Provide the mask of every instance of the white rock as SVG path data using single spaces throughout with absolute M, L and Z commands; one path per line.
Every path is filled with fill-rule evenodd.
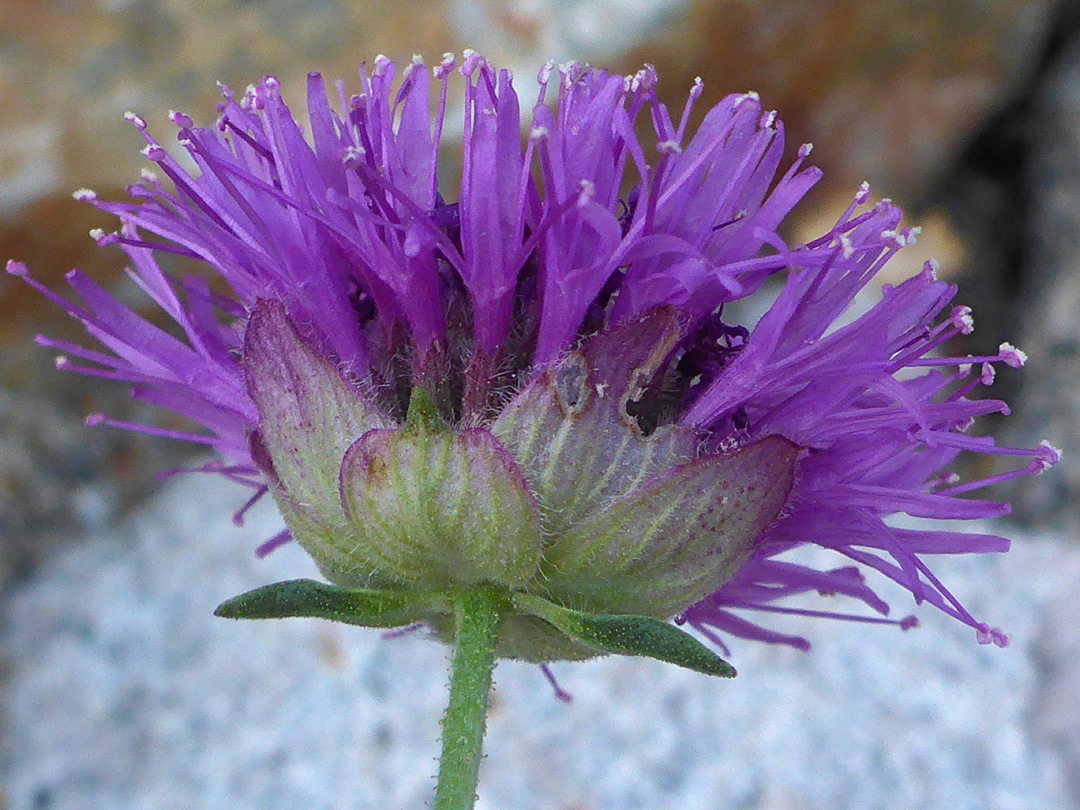
M 118 531 L 84 539 L 11 593 L 2 626 L 7 663 L 2 782 L 10 810 L 170 810 L 230 808 L 415 808 L 430 801 L 446 677 L 444 648 L 419 636 L 384 641 L 378 632 L 313 621 L 229 622 L 210 615 L 219 601 L 262 583 L 314 574 L 313 565 L 293 546 L 258 562 L 251 550 L 280 526 L 270 503 L 254 510 L 245 529 L 234 529 L 228 517 L 245 495 L 211 478 L 174 481 L 146 510 Z M 1077 575 L 1078 549 L 1060 543 L 1027 541 L 1006 556 L 939 560 L 936 569 L 973 611 L 1012 633 L 1009 649 L 979 647 L 972 631 L 925 609 L 915 631 L 818 621 L 798 625 L 816 642 L 810 654 L 736 641 L 732 658 L 741 675 L 733 681 L 714 680 L 644 660 L 614 659 L 553 667 L 574 703 L 557 703 L 537 667 L 500 663 L 482 774 L 480 809 L 602 810 L 740 808 L 828 810 L 835 808 L 1069 808 L 1060 760 L 1031 739 L 1026 725 L 1038 681 L 1032 647 L 1045 610 Z

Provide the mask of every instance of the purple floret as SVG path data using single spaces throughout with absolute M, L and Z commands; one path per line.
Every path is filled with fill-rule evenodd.
M 965 496 L 992 483 L 1044 470 L 1060 458 L 1053 446 L 1015 450 L 965 432 L 976 417 L 1008 411 L 1001 401 L 967 397 L 994 379 L 994 364 L 1023 365 L 1024 354 L 1006 342 L 994 357 L 949 357 L 948 341 L 973 329 L 970 309 L 949 306 L 956 288 L 936 280 L 932 266 L 896 287 L 884 286 L 879 303 L 852 322 L 839 323 L 885 262 L 914 237 L 900 226 L 901 210 L 887 201 L 869 206 L 866 185 L 828 233 L 804 244 L 788 245 L 778 233 L 785 218 L 820 177 L 806 144 L 778 179 L 785 145 L 783 126 L 753 93 L 729 96 L 709 111 L 695 133 L 687 131 L 700 80 L 676 122 L 656 97 L 656 73 L 650 66 L 628 78 L 577 64 L 541 68 L 537 101 L 524 137 L 512 75 L 468 51 L 459 68 L 449 55 L 432 71 L 439 95 L 432 115 L 432 78 L 418 57 L 402 73 L 384 56 L 360 71 L 358 95 L 348 95 L 340 81 L 333 105 L 319 74 L 308 76 L 308 123 L 299 124 L 283 101 L 278 81 L 270 76 L 238 98 L 224 85 L 216 128 L 198 128 L 181 112 L 170 115 L 195 172 L 190 172 L 150 135 L 144 119 L 128 114 L 167 186 L 151 171 L 129 189 L 131 202 L 108 202 L 83 189 L 75 196 L 121 219 L 118 232 L 92 234 L 101 246 L 119 244 L 131 260 L 130 277 L 175 324 L 177 338 L 132 311 L 76 270 L 67 279 L 84 303 L 72 304 L 33 280 L 21 263 L 7 267 L 83 322 L 101 351 L 39 337 L 62 352 L 57 368 L 131 383 L 133 396 L 187 417 L 204 432 L 186 433 L 114 421 L 97 413 L 87 420 L 208 444 L 223 458 L 200 469 L 267 491 L 249 439 L 260 424 L 241 363 L 244 329 L 257 301 L 278 300 L 303 339 L 379 400 L 378 406 L 399 421 L 413 385 L 445 387 L 444 415 L 461 428 L 488 425 L 513 393 L 566 356 L 582 339 L 668 306 L 680 312 L 682 335 L 638 405 L 642 425 L 678 424 L 695 430 L 711 453 L 781 436 L 802 448 L 791 493 L 778 519 L 754 541 L 752 554 L 731 579 L 679 617 L 722 646 L 717 633 L 806 647 L 806 640 L 772 631 L 752 617 L 775 611 L 914 625 L 914 619 L 884 620 L 889 608 L 864 581 L 862 570 L 875 570 L 976 631 L 979 642 L 1005 644 L 1005 634 L 972 617 L 928 568 L 922 555 L 1006 551 L 1004 537 L 897 526 L 887 519 L 898 513 L 938 520 L 992 519 L 1008 513 L 1009 505 Z M 453 74 L 463 76 L 465 105 L 459 188 L 440 187 L 438 159 Z M 961 484 L 948 468 L 962 452 L 1019 457 L 1020 468 Z M 756 294 L 773 276 L 780 280 L 777 298 L 755 326 L 725 321 L 724 306 Z M 859 617 L 792 607 L 784 599 L 809 592 L 852 597 L 879 615 Z M 204 262 L 231 292 L 217 293 L 201 275 L 170 279 L 156 261 L 164 253 Z M 807 544 L 827 548 L 853 564 L 819 571 L 788 560 L 784 553 Z M 263 554 L 289 539 L 286 532 L 262 546 Z

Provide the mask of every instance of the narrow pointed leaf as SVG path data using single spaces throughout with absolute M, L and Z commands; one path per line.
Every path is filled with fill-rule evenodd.
M 219 617 L 238 619 L 268 619 L 298 617 L 320 618 L 348 624 L 381 628 L 402 626 L 425 620 L 435 614 L 452 612 L 452 607 L 444 596 L 433 593 L 404 591 L 352 590 L 305 579 L 299 579 L 275 583 L 252 590 L 223 602 L 214 612 Z
M 706 674 L 733 678 L 737 674 L 733 667 L 696 639 L 670 624 L 650 617 L 630 615 L 605 615 L 584 613 L 568 609 L 529 594 L 515 594 L 515 605 L 521 612 L 542 618 L 575 640 L 608 653 L 649 657 Z

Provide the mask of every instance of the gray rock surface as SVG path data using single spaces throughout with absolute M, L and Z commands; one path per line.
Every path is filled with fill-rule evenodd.
M 1020 487 L 1016 498 L 1020 516 L 1035 524 L 1063 529 L 1075 536 L 1080 529 L 1080 515 L 1074 507 L 1080 488 L 1080 467 L 1074 462 L 1080 449 L 1080 251 L 1080 39 L 1060 57 L 1037 101 L 1030 175 L 1031 208 L 1029 230 L 1030 261 L 1025 271 L 1021 310 L 1022 322 L 1021 345 L 1031 358 L 1024 375 L 1014 425 L 1017 440 L 1026 442 L 1046 437 L 1066 450 L 1066 462 L 1055 475 Z
M 0 780 L 10 810 L 164 810 L 234 808 L 420 808 L 429 801 L 445 687 L 445 650 L 417 634 L 389 641 L 376 632 L 305 620 L 260 623 L 226 622 L 210 615 L 218 601 L 261 583 L 313 574 L 313 566 L 296 546 L 256 561 L 251 549 L 280 525 L 271 503 L 262 504 L 239 530 L 228 519 L 244 493 L 211 478 L 191 477 L 172 482 L 122 528 L 85 538 L 54 557 L 11 594 L 3 619 L 3 741 Z M 616 659 L 554 666 L 573 703 L 557 702 L 537 667 L 500 663 L 478 807 L 484 810 L 634 810 L 729 808 L 829 810 L 848 808 L 1069 809 L 1062 745 L 1028 731 L 1047 662 L 1046 644 L 1065 649 L 1046 627 L 1080 583 L 1080 550 L 1051 540 L 1027 540 L 1005 556 L 941 560 L 937 569 L 974 612 L 1009 630 L 1014 643 L 1006 650 L 977 646 L 971 631 L 925 609 L 915 632 L 821 620 L 803 628 L 816 643 L 810 654 L 736 641 L 732 658 L 741 675 L 733 681 L 714 680 L 644 660 Z M 1075 741 L 1076 726 L 1054 732 Z M 1075 622 L 1059 629 L 1076 640 Z
M 1032 723 L 1036 738 L 1050 744 L 1063 759 L 1074 801 L 1080 804 L 1080 576 L 1076 576 L 1076 561 L 1070 584 L 1047 612 L 1034 649 L 1040 659 L 1043 678 L 1033 710 Z

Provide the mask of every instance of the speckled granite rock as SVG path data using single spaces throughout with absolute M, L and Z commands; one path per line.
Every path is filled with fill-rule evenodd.
M 261 623 L 225 622 L 209 615 L 218 600 L 263 582 L 313 573 L 298 548 L 285 548 L 260 563 L 250 551 L 279 524 L 271 506 L 264 503 L 241 531 L 227 517 L 244 494 L 207 478 L 175 480 L 133 521 L 67 549 L 12 592 L 1 626 L 5 679 L 0 779 L 10 810 L 160 810 L 299 807 L 420 808 L 431 796 L 437 728 L 445 691 L 445 652 L 419 636 L 388 641 L 371 631 L 301 620 Z M 761 810 L 912 809 L 1003 810 L 1070 808 L 1060 750 L 1038 743 L 1028 728 L 1040 681 L 1035 645 L 1067 588 L 1077 587 L 1080 550 L 1051 540 L 1020 542 L 1008 556 L 941 560 L 937 569 L 975 612 L 1009 629 L 1014 643 L 1006 650 L 977 646 L 970 631 L 925 609 L 922 629 L 904 634 L 889 628 L 820 622 L 807 630 L 816 646 L 809 654 L 740 642 L 732 652 L 741 676 L 722 682 L 642 660 L 618 659 L 556 666 L 556 674 L 575 699 L 569 706 L 556 701 L 536 667 L 500 664 L 478 808 L 485 810 L 702 810 L 719 807 Z
M 1042 664 L 1043 680 L 1032 716 L 1032 723 L 1037 739 L 1044 741 L 1055 749 L 1064 761 L 1074 802 L 1080 807 L 1080 702 L 1080 558 L 1072 562 L 1070 581 L 1046 615 L 1035 648 Z

